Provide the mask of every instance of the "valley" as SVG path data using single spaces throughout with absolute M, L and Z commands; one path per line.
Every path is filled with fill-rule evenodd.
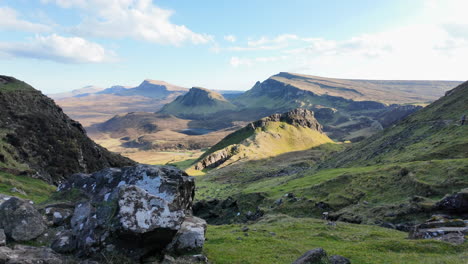
M 0 117 L 2 124 L 0 194 L 33 200 L 41 213 L 42 208 L 85 210 L 73 203 L 87 204 L 88 199 L 98 201 L 89 204 L 91 212 L 103 211 L 96 217 L 127 217 L 121 209 L 132 202 L 126 195 L 134 195 L 140 199 L 166 196 L 154 192 L 152 179 L 177 178 L 183 195 L 194 194 L 190 201 L 190 218 L 183 218 L 201 230 L 203 242 L 194 252 L 203 253 L 211 263 L 290 263 L 310 248 L 323 247 L 330 256 L 339 254 L 354 263 L 461 263 L 468 258 L 464 234 L 450 231 L 453 227 L 466 233 L 466 211 L 468 180 L 468 130 L 457 122 L 459 117 L 467 108 L 467 82 L 445 93 L 443 84 L 439 88 L 444 96 L 423 108 L 415 105 L 432 98 L 435 89 L 411 102 L 410 83 L 389 81 L 384 85 L 394 85 L 405 91 L 388 98 L 395 101 L 368 101 L 379 95 L 378 82 L 369 82 L 369 97 L 353 97 L 356 92 L 364 94 L 367 90 L 359 90 L 351 80 L 337 82 L 323 78 L 280 73 L 243 94 L 225 98 L 222 94 L 202 88 L 175 91 L 183 93 L 157 110 L 149 111 L 129 99 L 140 95 L 129 88 L 110 89 L 119 93 L 123 91 L 131 95 L 110 94 L 125 101 L 136 111 L 125 112 L 104 106 L 113 116 L 101 123 L 96 116 L 84 117 L 85 127 L 65 116 L 53 102 L 28 85 L 10 77 L 2 77 L 1 93 L 7 106 Z M 38 149 L 43 139 L 34 137 L 35 120 L 57 121 L 56 130 L 44 130 L 52 151 L 66 151 L 64 161 L 59 161 Z M 86 231 L 111 243 L 121 243 L 118 236 L 108 238 L 104 230 L 124 227 L 103 221 L 93 224 L 85 219 Z M 431 239 L 408 239 L 415 228 L 424 225 L 436 225 L 443 230 Z M 119 244 L 125 264 L 148 258 L 142 253 L 134 253 L 127 244 Z M 76 148 L 63 149 L 61 145 L 69 133 L 78 133 L 69 140 L 88 135 L 100 145 L 93 146 L 84 138 L 67 144 Z M 95 111 L 93 97 L 109 100 L 103 89 L 93 89 L 91 93 L 76 98 L 85 98 Z M 155 97 L 166 83 L 145 81 L 141 86 L 150 85 L 143 91 Z M 256 92 L 262 88 L 260 100 L 250 103 L 245 94 Z M 50 242 L 39 236 L 28 243 L 48 246 Z M 77 242 L 71 252 L 88 252 L 88 247 Z M 93 166 L 108 167 L 113 162 L 120 162 L 116 169 L 96 169 L 84 170 Z M 170 255 L 182 259 L 192 255 L 177 250 Z M 75 109 L 63 104 L 64 111 L 79 112 L 82 105 L 77 104 Z M 10 104 L 15 100 L 32 100 L 26 105 Z M 270 105 L 261 103 L 265 98 L 277 100 Z M 88 234 L 73 230 L 69 231 L 78 237 Z M 118 205 L 109 204 L 105 199 L 117 199 Z M 110 187 L 119 184 L 114 178 L 127 183 L 121 187 Z M 91 242 L 96 250 L 106 244 Z M 74 99 L 60 97 L 58 104 Z M 140 247 L 156 252 L 159 239 L 153 248 Z M 199 263 L 194 260 L 179 260 L 183 263 Z M 179 239 L 166 234 L 167 241 Z M 42 159 L 30 158 L 37 152 Z M 60 232 L 52 236 L 62 240 Z M 146 221 L 157 221 L 164 215 Z M 59 184 L 58 193 L 53 185 Z M 170 166 L 134 165 L 145 164 Z M 302 94 L 294 95 L 300 89 Z

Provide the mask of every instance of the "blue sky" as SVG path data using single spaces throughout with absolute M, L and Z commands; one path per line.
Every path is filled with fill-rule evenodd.
M 343 0 L 322 1 L 318 0 L 265 1 L 255 0 L 246 1 L 132 0 L 0 0 L 0 74 L 11 75 L 23 80 L 46 93 L 62 92 L 90 85 L 105 87 L 118 84 L 136 86 L 145 78 L 162 80 L 186 87 L 201 86 L 213 89 L 249 90 L 257 80 L 261 81 L 278 72 L 284 71 L 338 78 L 400 79 L 433 79 L 466 80 L 465 63 L 468 59 L 468 21 L 465 14 L 468 6 L 465 0 L 412 0 L 351 1 Z

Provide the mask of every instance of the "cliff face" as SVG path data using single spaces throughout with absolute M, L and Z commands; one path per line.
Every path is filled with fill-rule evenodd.
M 119 155 L 111 153 L 88 138 L 81 124 L 71 119 L 49 98 L 25 83 L 8 76 L 0 76 L 0 169 L 31 175 L 45 180 L 50 183 L 57 183 L 74 173 L 81 172 L 90 173 L 108 167 L 120 167 L 134 164 L 134 162 Z

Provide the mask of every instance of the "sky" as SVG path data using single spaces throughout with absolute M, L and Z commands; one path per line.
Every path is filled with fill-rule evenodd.
M 145 79 L 163 80 L 183 87 L 202 86 L 210 89 L 233 90 L 245 90 L 279 72 L 290 72 L 336 78 L 422 80 L 467 80 L 466 63 L 468 59 L 468 1 L 464 0 L 331 0 L 327 1 L 317 0 L 238 0 L 234 1 L 208 0 L 197 1 L 187 0 L 0 0 L 0 74 L 12 76 L 27 82 L 47 94 L 68 91 L 90 85 L 106 88 L 115 85 L 136 86 Z

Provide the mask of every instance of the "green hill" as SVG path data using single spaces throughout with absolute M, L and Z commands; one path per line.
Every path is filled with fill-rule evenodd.
M 374 224 L 390 223 L 410 226 L 420 222 L 439 212 L 435 204 L 443 197 L 468 187 L 468 125 L 460 126 L 458 122 L 462 114 L 468 113 L 468 82 L 457 87 L 435 102 L 393 126 L 360 143 L 335 145 L 345 149 L 336 153 L 330 152 L 329 147 L 317 148 L 321 153 L 307 156 L 299 152 L 294 154 L 294 160 L 289 156 L 281 156 L 249 162 L 228 170 L 211 171 L 204 176 L 198 178 L 199 199 L 211 197 L 221 199 L 231 196 L 241 205 L 246 195 L 259 194 L 265 198 L 257 203 L 268 214 L 282 213 L 298 217 L 320 217 L 325 210 L 335 219 L 348 222 Z M 294 200 L 283 198 L 290 193 L 294 194 Z M 281 198 L 283 203 L 276 203 Z
M 193 87 L 184 95 L 178 97 L 172 102 L 166 105 L 161 109 L 160 113 L 169 114 L 182 118 L 195 119 L 201 119 L 206 118 L 213 114 L 227 110 L 232 110 L 236 108 L 235 106 L 218 93 L 201 87 Z
M 239 130 L 227 136 L 222 140 L 202 155 L 199 161 L 195 166 L 195 169 L 200 170 L 208 168 L 222 167 L 240 161 L 260 159 L 279 155 L 287 152 L 304 150 L 324 144 L 334 142 L 322 132 L 322 126 L 318 123 L 314 117 L 313 112 L 303 109 L 296 109 L 283 114 L 275 114 L 251 123 Z
M 360 143 L 335 157 L 326 163 L 325 167 L 346 167 L 358 165 L 369 165 L 383 163 L 418 161 L 422 161 L 436 159 L 453 159 L 468 158 L 468 126 L 459 126 L 460 117 L 464 114 L 468 114 L 468 82 L 466 82 L 450 91 L 443 97 L 394 126 Z

